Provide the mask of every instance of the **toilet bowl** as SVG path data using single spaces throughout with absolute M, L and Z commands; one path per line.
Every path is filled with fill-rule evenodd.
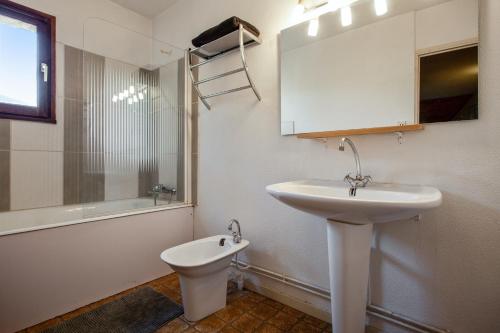
M 161 253 L 161 259 L 167 263 L 175 271 L 179 274 L 185 318 L 190 321 L 197 321 L 225 307 L 226 303 L 227 285 L 227 281 L 228 271 L 233 255 L 246 248 L 249 244 L 248 240 L 243 240 L 239 243 L 235 243 L 232 236 L 223 235 L 219 235 L 186 243 L 166 250 Z

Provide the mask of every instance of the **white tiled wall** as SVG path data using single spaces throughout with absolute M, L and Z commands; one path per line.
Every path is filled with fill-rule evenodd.
M 15 210 L 33 208 L 63 205 L 63 152 L 34 151 L 21 151 L 13 150 L 11 153 L 11 210 Z
M 64 100 L 62 97 L 58 97 L 56 103 L 56 108 L 57 124 L 53 124 L 27 121 L 12 121 L 11 126 L 11 150 L 34 151 L 54 151 L 63 152 L 64 133 L 64 114 L 63 110 L 64 106 Z

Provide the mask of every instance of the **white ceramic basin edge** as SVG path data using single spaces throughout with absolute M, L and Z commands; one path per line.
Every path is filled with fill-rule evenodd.
M 343 181 L 321 180 L 301 180 L 270 185 L 266 187 L 267 192 L 280 201 L 299 210 L 331 220 L 350 223 L 361 224 L 380 223 L 408 219 L 418 215 L 422 212 L 439 206 L 442 201 L 442 195 L 440 191 L 432 187 L 415 185 L 405 185 L 381 183 L 370 183 L 366 188 L 358 188 L 356 196 L 349 197 L 349 189 Z

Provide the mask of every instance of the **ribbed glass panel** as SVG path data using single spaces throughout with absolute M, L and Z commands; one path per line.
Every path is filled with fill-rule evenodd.
M 84 52 L 83 69 L 83 81 L 84 110 L 82 135 L 83 139 L 83 172 L 88 177 L 83 186 L 88 186 L 91 192 L 98 192 L 104 182 L 104 201 L 125 200 L 137 198 L 149 198 L 152 207 L 153 201 L 151 190 L 154 185 L 162 184 L 169 188 L 177 188 L 184 184 L 177 184 L 184 170 L 178 170 L 179 159 L 183 158 L 183 125 L 181 113 L 183 112 L 183 79 L 180 75 L 184 69 L 181 61 L 175 61 L 153 70 L 145 69 L 116 60 Z M 157 201 L 157 205 L 170 203 L 170 194 L 162 194 Z M 173 196 L 173 201 L 183 201 L 183 197 Z M 88 214 L 93 214 L 91 209 Z

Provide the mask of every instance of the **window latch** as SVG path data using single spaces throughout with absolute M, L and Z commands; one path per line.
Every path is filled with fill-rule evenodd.
M 49 67 L 46 63 L 42 63 L 41 66 L 41 71 L 43 74 L 43 80 L 44 82 L 48 82 L 48 77 Z

